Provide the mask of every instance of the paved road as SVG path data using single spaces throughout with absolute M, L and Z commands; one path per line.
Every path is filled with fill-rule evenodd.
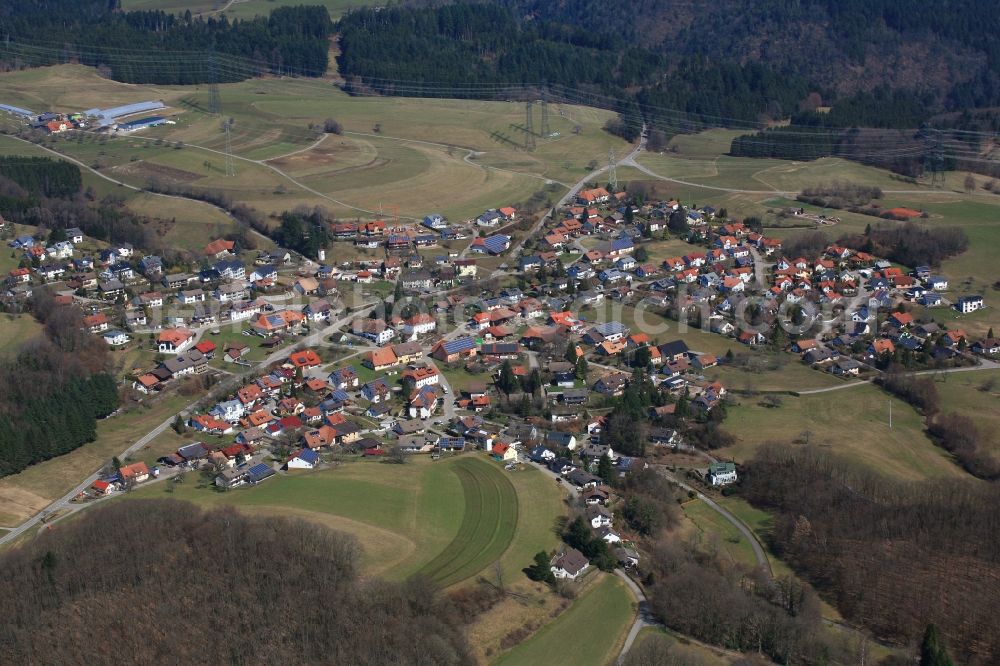
M 72 499 L 91 486 L 100 477 L 98 469 L 70 491 L 18 526 L 10 529 L 7 533 L 0 537 L 0 545 L 14 540 L 22 534 L 41 522 L 42 518 L 58 511 L 67 509 L 73 511 L 88 505 L 82 504 L 72 504 Z M 137 440 L 117 456 L 123 459 L 140 450 L 170 427 L 176 418 L 175 413 Z M 338 320 L 298 341 L 298 344 L 316 345 L 328 334 L 350 322 L 359 315 L 355 312 Z M 259 370 L 288 355 L 288 349 L 278 349 L 254 367 Z M 191 411 L 201 398 L 184 407 L 180 413 L 185 415 Z M 363 305 L 361 309 L 375 305 L 377 300 Z
M 661 175 L 638 162 L 631 155 L 619 161 L 619 166 L 628 166 L 636 169 L 654 178 L 668 182 L 715 191 L 729 193 L 794 197 L 798 195 L 801 191 L 784 191 L 775 189 L 765 190 L 758 190 L 730 188 L 683 180 Z M 925 195 L 960 194 L 960 192 L 950 190 L 934 189 L 928 187 L 927 189 L 891 190 L 882 190 L 886 194 L 909 195 Z M 989 196 L 989 193 L 973 192 L 973 196 Z
M 554 206 L 554 210 L 560 209 L 567 205 L 588 183 L 607 170 L 608 166 L 602 166 L 588 174 L 572 186 L 567 192 Z M 535 236 L 545 223 L 551 216 L 551 211 L 543 216 L 526 234 L 520 241 L 511 248 L 509 255 L 512 261 L 516 260 L 527 239 Z M 644 148 L 646 144 L 645 126 L 640 141 L 626 157 L 622 159 L 620 163 L 634 163 L 634 159 Z
M 88 488 L 98 479 L 100 470 L 90 475 L 82 482 L 62 497 L 53 502 L 43 510 L 33 516 L 17 527 L 13 528 L 0 538 L 0 545 L 14 540 L 22 534 L 41 522 L 43 517 L 61 510 L 75 511 L 85 505 L 72 504 L 71 500 Z M 177 415 L 172 415 L 122 452 L 118 457 L 122 459 L 139 450 L 165 431 L 173 422 Z M 183 412 L 186 412 L 194 407 L 199 401 L 195 401 L 184 408 Z
M 570 500 L 577 499 L 580 495 L 580 489 L 573 484 L 569 482 L 559 474 L 551 470 L 545 465 L 540 464 L 530 460 L 527 456 L 522 456 L 522 462 L 533 465 L 543 473 L 558 482 L 563 488 L 567 490 L 570 496 Z
M 751 545 L 757 564 L 765 569 L 769 575 L 773 575 L 769 560 L 761 544 L 755 534 L 739 519 L 726 509 L 710 498 L 706 496 L 697 489 L 679 479 L 673 474 L 660 465 L 655 468 L 662 475 L 685 490 L 695 493 L 695 496 L 733 525 L 747 540 Z
M 654 618 L 648 601 L 641 587 L 634 582 L 623 569 L 616 569 L 615 574 L 625 582 L 626 586 L 630 589 L 638 604 L 638 613 L 615 663 L 621 665 L 641 630 L 646 627 L 662 627 L 663 625 Z

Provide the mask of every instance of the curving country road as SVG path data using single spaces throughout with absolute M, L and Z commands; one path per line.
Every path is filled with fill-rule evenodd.
M 602 166 L 589 173 L 572 186 L 547 214 L 540 218 L 518 243 L 513 246 L 510 251 L 510 257 L 515 258 L 519 255 L 522 248 L 527 239 L 535 236 L 552 214 L 552 211 L 566 206 L 588 183 L 607 170 L 608 166 Z M 618 164 L 634 163 L 634 159 L 646 146 L 646 134 L 644 125 L 639 143 Z
M 732 188 L 706 184 L 678 179 L 658 174 L 635 160 L 634 155 L 630 155 L 619 162 L 619 166 L 628 166 L 656 179 L 681 185 L 721 192 L 738 194 L 794 196 L 800 195 L 800 190 L 790 191 L 784 191 L 775 189 L 767 190 L 757 190 Z M 928 189 L 909 190 L 882 190 L 885 194 L 908 195 L 940 195 L 951 191 Z M 973 196 L 992 196 L 988 193 L 983 194 L 974 191 Z

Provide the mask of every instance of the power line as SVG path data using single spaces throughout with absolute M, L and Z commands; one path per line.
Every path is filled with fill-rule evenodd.
M 209 89 L 209 104 L 208 102 L 209 113 L 216 115 L 220 114 L 221 104 L 218 80 L 218 72 L 216 64 L 214 49 L 209 55 L 209 76 L 210 80 Z
M 611 191 L 614 192 L 618 190 L 618 183 L 616 171 L 616 163 L 613 149 L 609 149 L 609 164 L 608 168 L 609 176 L 609 183 Z
M 527 151 L 533 151 L 536 147 L 534 130 L 533 125 L 533 102 L 529 99 L 526 103 L 526 119 L 524 128 L 525 140 L 524 149 Z
M 225 169 L 227 177 L 232 177 L 236 175 L 235 165 L 232 153 L 231 138 L 231 128 L 234 122 L 234 118 L 230 118 L 222 123 L 225 133 L 225 141 L 226 145 L 225 150 Z

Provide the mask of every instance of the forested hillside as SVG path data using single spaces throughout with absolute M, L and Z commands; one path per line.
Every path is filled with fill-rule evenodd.
M 763 115 L 783 116 L 783 108 L 793 108 L 811 91 L 804 80 L 784 76 L 756 64 L 743 65 L 700 56 L 677 59 L 659 51 L 635 46 L 626 37 L 589 24 L 574 25 L 544 21 L 526 21 L 512 9 L 494 4 L 457 4 L 431 8 L 396 8 L 355 11 L 340 21 L 341 53 L 337 60 L 348 91 L 394 95 L 521 99 L 544 94 L 553 99 L 596 105 L 621 111 L 631 134 L 637 134 L 643 115 L 673 129 L 685 123 L 717 124 L 722 117 L 751 122 Z M 685 112 L 681 120 L 672 111 Z
M 624 0 L 615 4 L 592 0 L 500 0 L 523 15 L 536 20 L 556 21 L 613 33 L 670 56 L 699 55 L 739 63 L 758 62 L 784 74 L 804 78 L 839 97 L 880 87 L 928 92 L 937 99 L 947 97 L 952 106 L 984 106 L 996 103 L 1000 58 L 1000 35 L 983 27 L 1000 25 L 1000 4 L 986 0 L 718 0 L 711 2 L 691 2 L 684 0 Z
M 326 72 L 332 24 L 325 7 L 279 7 L 268 16 L 230 22 L 226 17 L 192 18 L 190 11 L 179 17 L 159 11 L 120 12 L 117 0 L 35 0 L 31 2 L 0 3 L 0 65 L 6 67 L 39 66 L 74 61 L 106 69 L 111 78 L 131 83 L 190 84 L 217 81 L 236 81 L 266 73 L 318 76 Z
M 591 103 L 620 111 L 632 134 L 643 118 L 670 132 L 713 126 L 745 127 L 763 121 L 792 118 L 794 126 L 841 128 L 916 128 L 939 114 L 1000 104 L 1000 36 L 979 26 L 1000 24 L 1000 5 L 982 0 L 927 3 L 920 0 L 814 0 L 690 2 L 641 0 L 607 3 L 590 0 L 498 0 L 492 3 L 452 3 L 428 8 L 419 3 L 381 10 L 359 10 L 341 19 L 340 71 L 348 80 L 347 89 L 400 95 L 521 98 L 546 94 L 551 98 Z
M 301 520 L 247 517 L 230 508 L 204 513 L 192 504 L 176 501 L 118 500 L 103 508 L 95 509 L 0 557 L 0 647 L 5 663 L 44 664 L 361 664 L 469 664 L 473 661 L 462 633 L 462 616 L 428 584 L 418 581 L 396 584 L 359 579 L 360 552 L 352 537 Z
M 82 314 L 76 306 L 56 304 L 45 290 L 37 289 L 33 303 L 33 313 L 45 328 L 45 336 L 26 342 L 14 359 L 0 364 L 0 467 L 0 476 L 15 473 L 35 463 L 69 452 L 96 437 L 96 421 L 114 411 L 119 405 L 117 386 L 108 371 L 109 352 L 101 338 L 89 334 L 82 328 Z
M 962 653 L 957 663 L 994 664 L 1000 656 L 1000 621 L 996 613 L 996 600 L 1000 598 L 1000 488 L 973 480 L 904 483 L 851 467 L 849 463 L 823 451 L 772 445 L 764 448 L 744 468 L 742 490 L 749 502 L 777 514 L 770 539 L 775 552 L 825 594 L 848 620 L 872 629 L 877 635 L 904 642 L 917 640 L 930 622 L 938 625 L 950 645 Z

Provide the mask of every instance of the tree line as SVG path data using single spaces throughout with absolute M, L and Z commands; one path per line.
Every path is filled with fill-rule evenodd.
M 907 482 L 852 465 L 832 453 L 806 447 L 772 444 L 763 446 L 743 468 L 741 492 L 753 505 L 775 513 L 774 527 L 767 538 L 778 555 L 825 593 L 848 620 L 871 629 L 876 635 L 904 643 L 917 640 L 929 622 L 935 623 L 950 645 L 965 659 L 984 664 L 1000 653 L 1000 626 L 994 606 L 1000 591 L 1000 487 L 971 480 L 954 479 Z
M 462 630 L 464 619 L 454 605 L 424 580 L 390 583 L 361 576 L 361 551 L 352 537 L 306 521 L 277 517 L 248 517 L 231 508 L 203 512 L 191 503 L 167 500 L 128 500 L 97 508 L 0 557 L 0 608 L 7 619 L 0 628 L 0 642 L 6 659 L 35 664 L 114 663 L 126 657 L 131 663 L 326 664 L 466 664 L 474 661 Z
M 348 92 L 376 92 L 387 95 L 493 98 L 522 98 L 533 93 L 507 90 L 527 84 L 540 86 L 535 95 L 546 95 L 545 86 L 571 88 L 582 97 L 566 101 L 585 103 L 590 92 L 615 100 L 599 103 L 621 113 L 620 118 L 611 128 L 630 139 L 635 137 L 644 120 L 662 124 L 673 132 L 684 129 L 675 116 L 657 109 L 663 106 L 688 112 L 690 123 L 717 124 L 722 117 L 756 121 L 759 115 L 792 107 L 809 92 L 805 82 L 793 77 L 782 77 L 763 65 L 721 62 L 709 57 L 668 58 L 658 50 L 643 48 L 591 22 L 573 25 L 556 21 L 523 20 L 514 9 L 497 5 L 460 3 L 428 8 L 402 7 L 357 10 L 340 20 L 341 48 L 338 64 Z M 563 93 L 548 92 L 550 98 L 558 101 Z
M 0 176 L 20 186 L 27 195 L 38 197 L 50 197 L 65 198 L 77 194 L 82 188 L 82 177 L 79 167 L 69 162 L 45 157 L 28 157 L 9 155 L 0 157 Z
M 269 234 L 282 247 L 293 250 L 311 259 L 317 259 L 319 251 L 327 246 L 330 240 L 329 225 L 335 221 L 327 211 L 319 207 L 311 209 L 304 207 L 298 207 L 292 211 L 284 211 L 280 217 L 280 226 Z
M 75 62 L 104 69 L 110 77 L 123 82 L 175 85 L 236 81 L 268 73 L 319 76 L 327 72 L 329 40 L 334 28 L 325 6 L 278 7 L 265 17 L 230 21 L 225 15 L 193 18 L 189 10 L 181 16 L 160 11 L 120 11 L 118 3 L 105 0 L 42 0 L 29 3 L 13 3 L 0 14 L 0 33 L 7 39 L 0 53 L 0 64 L 12 68 Z
M 108 371 L 109 360 L 107 346 L 101 339 L 82 330 L 82 314 L 75 306 L 57 305 L 45 290 L 36 290 L 33 315 L 44 325 L 44 335 L 24 343 L 14 358 L 0 364 L 0 476 L 16 473 L 35 463 L 66 453 L 96 438 L 96 422 L 118 408 L 119 397 L 115 381 Z
M 906 266 L 916 267 L 921 265 L 936 266 L 946 259 L 960 254 L 968 248 L 968 237 L 960 227 L 926 227 L 910 222 L 902 224 L 889 224 L 881 223 L 874 227 L 869 226 L 864 234 L 845 236 L 838 239 L 838 243 L 850 248 L 867 252 Z

